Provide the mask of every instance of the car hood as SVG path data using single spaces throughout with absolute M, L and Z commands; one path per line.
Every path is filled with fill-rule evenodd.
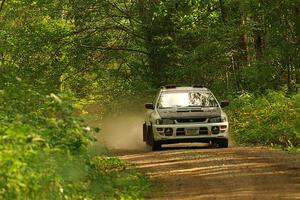
M 221 116 L 221 109 L 218 107 L 211 107 L 207 108 L 181 108 L 163 109 L 158 109 L 157 111 L 161 118 L 168 118 L 172 119 L 177 118 L 200 118 L 198 117 L 204 118 L 208 118 Z

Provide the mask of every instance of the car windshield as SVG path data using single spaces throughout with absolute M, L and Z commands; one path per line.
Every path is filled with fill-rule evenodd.
M 218 105 L 216 100 L 212 94 L 207 92 L 191 91 L 182 91 L 178 92 L 163 92 L 160 97 L 158 101 L 158 108 L 163 109 L 163 108 L 184 107 L 217 107 Z

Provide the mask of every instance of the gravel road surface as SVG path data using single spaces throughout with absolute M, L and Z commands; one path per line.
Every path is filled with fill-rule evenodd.
M 123 160 L 149 175 L 150 179 L 162 190 L 153 193 L 146 198 L 153 199 L 242 199 L 300 199 L 300 155 L 288 153 L 263 147 L 230 147 L 226 149 L 213 148 L 191 144 L 179 144 L 165 147 L 160 151 L 153 152 L 148 150 L 134 150 L 130 151 L 126 150 L 120 150 L 116 151 L 117 155 Z

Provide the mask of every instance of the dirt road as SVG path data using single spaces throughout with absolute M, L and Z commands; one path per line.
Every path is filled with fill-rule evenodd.
M 205 147 L 199 147 L 181 145 L 181 147 L 176 146 L 169 147 L 157 152 L 153 152 L 145 150 L 135 151 L 118 151 L 120 158 L 131 164 L 135 165 L 139 169 L 147 173 L 163 192 L 157 192 L 148 197 L 150 199 L 250 199 L 300 199 L 300 154 L 292 154 L 260 147 L 231 147 L 227 149 L 216 149 Z

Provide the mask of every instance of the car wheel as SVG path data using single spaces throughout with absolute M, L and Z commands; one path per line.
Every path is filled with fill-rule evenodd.
M 143 141 L 146 142 L 147 142 L 147 127 L 145 122 L 143 125 Z
M 228 139 L 222 139 L 218 141 L 218 144 L 219 148 L 228 148 Z
M 161 143 L 157 141 L 153 141 L 152 146 L 152 151 L 156 151 L 161 149 Z
M 154 141 L 153 130 L 152 131 L 152 126 L 148 126 L 147 136 L 146 143 L 150 146 L 151 146 L 152 151 L 156 151 L 161 149 L 161 143 L 158 141 Z
M 152 146 L 153 136 L 152 130 L 152 126 L 146 126 L 146 131 L 145 140 L 147 145 Z

